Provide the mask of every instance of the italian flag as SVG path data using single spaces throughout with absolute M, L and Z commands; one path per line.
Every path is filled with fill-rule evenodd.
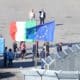
M 33 41 L 31 40 L 26 38 L 27 34 L 26 35 L 27 31 L 26 33 L 27 29 L 26 31 L 27 28 L 31 28 L 36 26 L 36 21 L 34 20 L 29 20 L 25 22 L 23 21 L 11 22 L 10 27 L 10 35 L 12 39 L 12 40 L 19 41 L 19 42 L 22 41 Z

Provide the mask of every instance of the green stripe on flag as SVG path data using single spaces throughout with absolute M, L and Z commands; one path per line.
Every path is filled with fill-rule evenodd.
M 35 27 L 37 24 L 36 20 L 28 20 L 26 21 L 25 26 L 26 26 L 26 29 L 29 29 L 29 28 Z M 27 37 L 26 37 L 26 42 L 30 42 L 33 43 L 34 41 L 33 39 L 27 39 Z M 26 36 L 28 35 L 26 34 Z M 27 30 L 26 30 L 27 31 Z M 27 32 L 26 32 L 27 33 Z

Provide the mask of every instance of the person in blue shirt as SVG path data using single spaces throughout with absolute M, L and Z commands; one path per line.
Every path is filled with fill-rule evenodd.
M 14 54 L 12 51 L 12 49 L 10 48 L 7 55 L 8 63 L 9 67 L 10 66 L 13 64 Z

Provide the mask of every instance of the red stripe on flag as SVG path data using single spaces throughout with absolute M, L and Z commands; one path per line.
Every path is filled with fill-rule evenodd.
M 13 40 L 15 40 L 15 36 L 17 31 L 16 22 L 12 22 L 10 25 L 10 35 Z

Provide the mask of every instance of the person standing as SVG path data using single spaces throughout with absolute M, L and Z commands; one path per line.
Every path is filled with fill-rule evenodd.
M 39 10 L 39 14 L 40 24 L 44 24 L 46 16 L 46 13 L 43 8 L 40 12 Z
M 7 55 L 8 63 L 9 66 L 12 66 L 14 57 L 14 53 L 11 48 L 10 48 Z
M 50 55 L 49 52 L 49 42 L 44 42 L 43 46 L 45 50 L 46 54 L 46 57 Z
M 32 49 L 33 57 L 33 62 L 35 57 L 36 57 L 37 51 L 37 47 L 35 42 L 33 45 L 33 51 Z
M 44 47 L 40 53 L 41 63 L 41 69 L 44 69 L 44 61 L 43 63 L 42 59 L 45 59 L 46 55 L 45 52 L 45 48 Z
M 46 42 L 46 57 L 50 55 L 49 46 L 49 42 Z
M 33 8 L 29 13 L 29 18 L 30 20 L 34 20 L 35 18 L 35 13 Z
M 61 42 L 57 44 L 57 52 L 58 58 L 62 58 L 62 43 Z
M 7 47 L 5 47 L 4 54 L 3 53 L 4 61 L 4 67 L 8 66 L 7 65 L 7 55 L 8 51 L 7 53 Z
M 17 52 L 17 43 L 15 41 L 13 44 L 13 51 L 15 55 L 15 59 L 16 58 Z
M 57 48 L 57 52 L 59 52 L 57 53 L 62 52 L 62 43 L 60 43 L 62 42 L 58 43 Z
M 26 52 L 26 46 L 24 41 L 21 41 L 20 44 L 21 56 L 22 60 L 23 59 Z

